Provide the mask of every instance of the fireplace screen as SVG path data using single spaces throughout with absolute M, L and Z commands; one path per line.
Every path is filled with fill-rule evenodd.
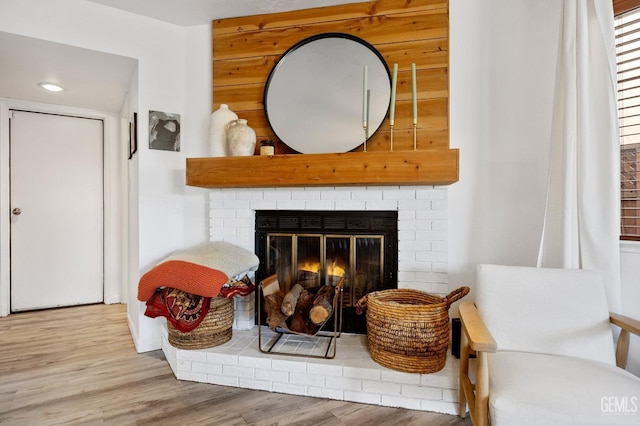
M 306 289 L 328 284 L 335 285 L 342 276 L 346 277 L 344 288 L 343 301 L 347 306 L 353 306 L 364 294 L 382 287 L 384 259 L 383 255 L 384 237 L 379 235 L 362 236 L 314 235 L 282 234 L 267 234 L 267 255 L 268 273 L 278 273 L 281 284 L 288 289 L 298 282 Z
M 296 282 L 309 289 L 329 284 L 335 285 L 341 277 L 345 277 L 342 309 L 343 315 L 343 331 L 362 333 L 366 332 L 366 322 L 363 317 L 355 316 L 355 303 L 364 295 L 372 291 L 397 287 L 397 212 L 270 212 L 257 212 L 256 241 L 257 253 L 261 261 L 258 273 L 258 279 L 277 273 L 282 292 L 287 292 Z M 390 214 L 391 218 L 387 220 L 383 217 Z M 327 215 L 333 219 L 325 219 Z

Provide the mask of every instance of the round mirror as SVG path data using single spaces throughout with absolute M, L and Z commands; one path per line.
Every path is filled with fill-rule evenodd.
M 383 122 L 389 108 L 391 87 L 390 74 L 383 58 L 375 48 L 360 38 L 340 33 L 328 33 L 307 38 L 288 49 L 275 65 L 268 78 L 264 93 L 264 107 L 268 123 L 277 137 L 288 146 L 301 153 L 320 153 L 347 152 L 361 145 L 365 140 L 363 121 L 367 120 L 367 135 L 372 136 Z

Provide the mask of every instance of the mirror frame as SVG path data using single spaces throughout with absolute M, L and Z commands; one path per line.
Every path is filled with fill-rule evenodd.
M 367 140 L 371 138 L 381 127 L 388 114 L 390 106 L 391 80 L 391 74 L 384 58 L 374 46 L 359 37 L 344 33 L 336 32 L 328 32 L 311 36 L 298 42 L 285 51 L 271 70 L 265 84 L 263 96 L 263 106 L 267 123 L 277 138 L 293 150 L 302 153 L 315 153 L 346 152 L 354 150 L 365 143 L 365 135 L 361 120 L 359 123 L 360 135 L 355 141 L 350 139 L 344 148 L 340 147 L 335 150 L 326 150 L 313 146 L 309 149 L 305 149 L 298 140 L 286 140 L 278 130 L 283 128 L 280 123 L 275 123 L 269 112 L 269 98 L 271 85 L 276 76 L 287 64 L 287 59 L 300 53 L 301 49 L 313 42 L 331 38 L 338 38 L 352 41 L 361 45 L 375 56 L 374 60 L 379 81 L 380 70 L 384 70 L 385 80 L 385 89 L 387 83 L 389 91 L 388 96 L 383 93 L 383 101 L 378 103 L 377 109 L 378 113 L 375 119 L 369 118 L 370 123 L 375 124 L 368 128 Z M 332 137 L 330 132 L 323 133 L 324 130 L 330 130 L 332 126 L 324 122 L 313 131 L 314 138 L 328 140 Z M 359 88 L 363 88 L 363 72 L 356 76 L 350 75 L 360 83 Z M 364 109 L 363 102 L 363 95 L 360 95 L 359 103 L 360 110 Z M 368 69 L 368 75 L 372 75 L 372 71 Z M 361 94 L 364 89 L 359 89 Z M 383 107 L 385 112 L 380 112 Z M 378 62 L 380 66 L 378 71 Z

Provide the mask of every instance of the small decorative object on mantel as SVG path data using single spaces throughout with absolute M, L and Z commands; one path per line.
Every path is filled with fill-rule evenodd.
M 356 305 L 356 312 L 360 314 L 366 310 L 367 328 L 367 338 L 372 359 L 379 364 L 394 370 L 413 373 L 433 373 L 445 368 L 447 349 L 450 345 L 450 332 L 449 309 L 451 304 L 468 294 L 470 287 L 460 287 L 444 297 L 435 296 L 415 289 L 394 289 L 371 292 L 359 300 Z
M 265 156 L 271 156 L 275 154 L 275 148 L 274 144 L 272 140 L 262 140 L 260 144 L 260 155 Z
M 256 132 L 248 125 L 248 121 L 245 119 L 238 119 L 227 123 L 227 144 L 229 155 L 234 156 L 250 156 L 254 154 L 256 145 Z
M 221 104 L 219 108 L 211 114 L 210 121 L 210 136 L 209 140 L 210 152 L 210 156 L 215 157 L 222 157 L 227 156 L 227 127 L 228 123 L 238 118 L 237 114 L 230 110 L 227 104 Z

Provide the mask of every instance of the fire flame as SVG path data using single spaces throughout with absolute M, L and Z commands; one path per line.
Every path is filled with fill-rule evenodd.
M 320 262 L 308 262 L 308 261 L 298 265 L 298 269 L 307 272 L 314 273 L 318 273 L 320 266 Z M 332 264 L 327 267 L 327 275 L 332 276 L 337 276 L 342 277 L 345 273 L 345 269 L 342 267 L 336 264 L 335 260 Z
M 313 273 L 317 273 L 319 270 L 320 264 L 317 262 L 306 262 L 298 265 L 298 269 L 304 271 Z
M 327 268 L 327 274 L 331 276 L 336 276 L 340 277 L 345 275 L 345 269 L 335 264 L 335 262 Z

